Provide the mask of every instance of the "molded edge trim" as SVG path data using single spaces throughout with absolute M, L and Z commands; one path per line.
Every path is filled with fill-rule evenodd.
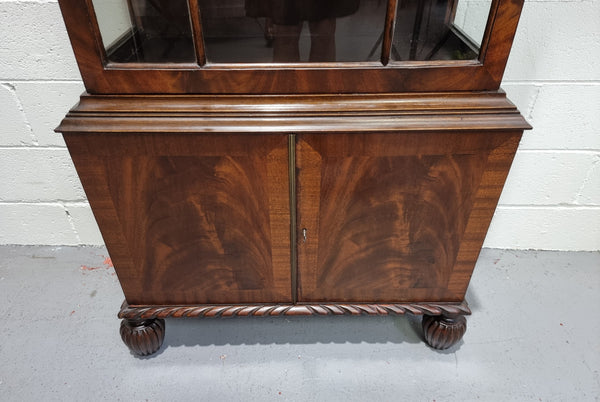
M 334 303 L 312 304 L 242 304 L 220 305 L 166 305 L 162 306 L 152 305 L 138 305 L 130 306 L 125 300 L 118 315 L 119 318 L 134 319 L 169 318 L 169 317 L 180 318 L 185 317 L 194 318 L 265 316 L 297 316 L 320 315 L 403 315 L 407 314 L 436 316 L 470 315 L 471 311 L 466 301 L 459 302 L 421 303 Z
M 230 133 L 377 132 L 451 130 L 521 130 L 531 128 L 502 91 L 454 94 L 449 93 L 366 95 L 257 96 L 97 96 L 85 94 L 55 131 L 66 133 L 96 133 L 101 132 L 124 133 Z

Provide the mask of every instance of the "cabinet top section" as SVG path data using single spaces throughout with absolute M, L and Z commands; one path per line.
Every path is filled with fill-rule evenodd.
M 317 94 L 482 91 L 498 89 L 510 50 L 523 4 L 522 0 L 58 0 L 87 91 L 92 94 Z

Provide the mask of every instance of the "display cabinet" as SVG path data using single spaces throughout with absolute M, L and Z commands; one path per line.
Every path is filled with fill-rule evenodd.
M 204 317 L 369 314 L 422 314 L 425 341 L 434 348 L 445 349 L 459 341 L 467 328 L 464 316 L 470 314 L 464 296 L 522 132 L 529 126 L 499 87 L 520 14 L 523 0 L 58 0 L 87 91 L 56 130 L 62 132 L 105 242 L 126 298 L 120 312 L 122 338 L 134 354 L 147 355 L 161 348 L 167 317 Z

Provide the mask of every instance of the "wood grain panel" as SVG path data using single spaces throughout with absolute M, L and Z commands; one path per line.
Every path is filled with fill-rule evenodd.
M 206 135 L 170 136 L 130 134 L 117 136 L 90 135 L 69 138 L 68 143 L 85 189 L 93 182 L 102 194 L 88 193 L 92 205 L 106 203 L 109 207 L 96 211 L 102 233 L 121 232 L 118 240 L 111 233 L 106 240 L 109 251 L 127 245 L 130 263 L 118 255 L 113 260 L 127 299 L 131 303 L 158 304 L 256 302 L 289 302 L 291 298 L 288 165 L 287 136 L 218 136 L 219 144 L 215 146 L 215 136 Z M 117 227 L 105 227 L 105 209 L 117 217 Z M 85 149 L 95 149 L 93 178 L 86 159 L 90 159 Z M 123 262 L 128 265 L 125 272 L 121 272 Z
M 300 283 L 299 301 L 352 301 L 357 302 L 453 300 L 468 283 L 469 277 L 453 277 L 455 267 L 461 267 L 461 272 L 472 271 L 477 256 L 470 252 L 459 254 L 463 240 L 475 238 L 481 241 L 486 233 L 468 226 L 482 178 L 489 171 L 488 156 L 506 141 L 507 134 L 432 133 L 421 136 L 410 134 L 357 134 L 322 136 L 310 134 L 299 136 L 297 155 L 298 176 L 298 226 L 307 228 L 309 235 L 307 242 L 298 244 Z M 496 203 L 477 206 L 477 210 L 488 208 L 492 213 Z
M 453 293 L 452 300 L 463 300 L 474 268 L 499 199 L 521 137 L 521 132 L 513 132 L 502 135 L 498 134 L 496 136 L 504 141 L 494 148 L 489 155 L 487 164 L 475 196 L 475 200 L 465 234 L 462 241 L 456 264 L 449 279 L 448 287 Z

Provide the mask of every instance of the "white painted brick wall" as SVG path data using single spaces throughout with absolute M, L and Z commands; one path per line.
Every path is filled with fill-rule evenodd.
M 484 246 L 501 248 L 572 250 L 600 250 L 600 0 L 540 0 L 526 2 L 515 42 L 502 86 L 535 129 L 525 134 Z M 57 245 L 102 244 L 102 240 L 61 137 L 52 131 L 84 89 L 56 1 L 0 0 L 0 159 L 0 244 L 48 244 Z

